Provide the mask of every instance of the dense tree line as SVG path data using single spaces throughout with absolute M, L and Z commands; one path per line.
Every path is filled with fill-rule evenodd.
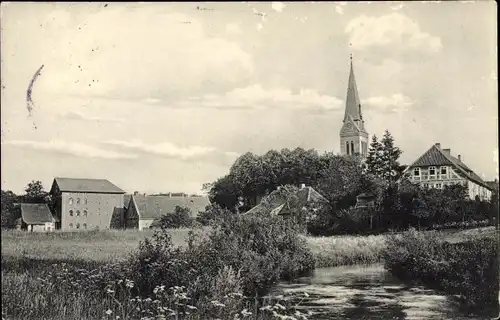
M 20 213 L 18 209 L 16 209 L 15 204 L 20 203 L 46 203 L 51 205 L 51 199 L 49 194 L 44 188 L 41 181 L 33 181 L 27 184 L 25 189 L 25 193 L 21 195 L 17 195 L 13 192 L 9 190 L 5 191 L 1 189 L 1 224 L 2 228 L 11 227 L 20 216 Z
M 410 226 L 419 227 L 433 227 L 453 222 L 462 224 L 467 221 L 489 219 L 496 211 L 499 204 L 494 201 L 487 202 L 467 198 L 466 187 L 459 185 L 447 186 L 443 189 L 424 189 L 401 176 L 405 167 L 400 165 L 399 161 L 402 151 L 397 147 L 391 133 L 386 130 L 380 141 L 373 135 L 366 161 L 363 164 L 357 156 L 342 156 L 331 153 L 320 154 L 315 150 L 293 149 L 271 150 L 262 155 L 247 153 L 238 158 L 231 167 L 227 175 L 206 186 L 211 202 L 234 213 L 248 210 L 255 205 L 259 196 L 265 196 L 280 186 L 305 184 L 314 188 L 329 200 L 329 204 L 308 220 L 309 232 L 317 234 L 349 233 L 381 231 L 391 229 L 406 229 Z M 369 194 L 373 200 L 368 207 L 355 209 L 356 197 L 361 194 Z

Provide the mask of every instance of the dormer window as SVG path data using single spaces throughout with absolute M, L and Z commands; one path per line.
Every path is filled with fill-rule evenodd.
M 420 176 L 420 168 L 416 167 L 415 169 L 414 167 L 413 174 L 415 176 Z

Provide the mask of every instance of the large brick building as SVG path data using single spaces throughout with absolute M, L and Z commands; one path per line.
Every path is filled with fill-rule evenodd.
M 64 231 L 70 231 L 96 229 L 108 229 L 114 227 L 119 228 L 123 226 L 124 191 L 105 179 L 86 179 L 64 178 L 55 178 L 52 185 L 50 192 L 55 202 L 54 214 L 58 222 L 56 222 L 56 229 L 60 229 Z

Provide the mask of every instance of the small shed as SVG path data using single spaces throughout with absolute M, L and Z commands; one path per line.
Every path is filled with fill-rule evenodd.
M 356 198 L 356 203 L 355 207 L 358 208 L 364 208 L 374 206 L 375 196 L 375 195 L 367 193 L 360 193 Z
M 24 203 L 20 204 L 21 214 L 21 228 L 33 232 L 46 232 L 55 230 L 55 224 L 57 220 L 52 214 L 50 210 L 46 204 L 35 204 Z

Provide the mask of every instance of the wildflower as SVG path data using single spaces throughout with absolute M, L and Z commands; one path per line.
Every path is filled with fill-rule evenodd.
M 107 315 L 111 315 L 113 312 L 113 311 L 109 309 L 105 312 Z
M 196 307 L 191 305 L 187 305 L 187 309 L 188 308 L 192 310 L 196 310 L 198 308 Z
M 116 291 L 109 289 L 111 288 L 107 288 L 106 291 L 106 293 L 111 294 L 115 292 Z
M 252 315 L 251 311 L 250 313 L 246 308 L 242 310 L 241 313 L 243 316 L 247 316 Z
M 271 306 L 269 305 L 259 308 L 262 312 L 263 311 L 271 310 Z
M 126 282 L 126 287 L 133 288 L 134 286 L 134 282 L 130 280 L 127 279 Z

